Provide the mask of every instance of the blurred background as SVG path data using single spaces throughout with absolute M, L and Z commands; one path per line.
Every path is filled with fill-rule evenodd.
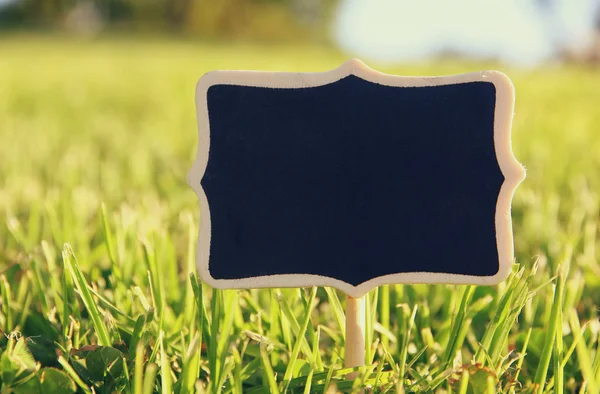
M 453 1 L 433 0 L 421 2 L 404 0 L 235 0 L 0 0 L 0 28 L 6 32 L 60 32 L 80 37 L 91 37 L 109 33 L 130 34 L 166 34 L 209 40 L 318 43 L 334 46 L 352 55 L 383 62 L 413 61 L 435 56 L 450 55 L 489 59 L 530 66 L 558 58 L 575 58 L 580 60 L 597 61 L 600 57 L 600 0 L 457 0 Z

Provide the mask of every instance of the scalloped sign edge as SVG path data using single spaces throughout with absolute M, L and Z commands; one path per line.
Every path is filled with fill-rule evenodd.
M 359 60 L 351 59 L 334 70 L 312 73 L 253 71 L 211 71 L 202 76 L 196 87 L 196 103 L 198 127 L 198 142 L 196 158 L 186 180 L 198 196 L 200 208 L 200 220 L 196 256 L 197 268 L 202 279 L 211 287 L 224 289 L 326 286 L 334 287 L 355 298 L 361 297 L 376 286 L 388 284 L 461 284 L 492 285 L 500 283 L 508 277 L 514 257 L 514 251 L 511 212 L 511 203 L 517 187 L 525 178 L 525 169 L 514 156 L 511 145 L 511 128 L 514 108 L 515 94 L 512 82 L 504 73 L 492 70 L 448 76 L 422 77 L 392 75 L 379 72 L 369 67 Z M 494 84 L 496 91 L 496 103 L 494 117 L 494 145 L 497 159 L 504 178 L 497 201 L 495 217 L 496 241 L 499 260 L 499 271 L 491 276 L 475 276 L 459 274 L 422 272 L 397 273 L 374 278 L 355 286 L 340 280 L 325 276 L 306 274 L 287 274 L 252 277 L 237 279 L 216 279 L 212 277 L 209 268 L 209 258 L 211 234 L 211 226 L 209 204 L 201 182 L 208 164 L 210 141 L 210 132 L 207 99 L 207 91 L 211 86 L 221 84 L 258 87 L 283 88 L 301 88 L 323 86 L 349 76 L 353 75 L 370 82 L 393 87 L 419 87 L 449 85 L 470 82 L 489 82 Z

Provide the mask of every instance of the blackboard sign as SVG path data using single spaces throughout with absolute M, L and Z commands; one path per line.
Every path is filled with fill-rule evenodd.
M 222 288 L 291 287 L 320 285 L 337 287 L 353 297 L 360 297 L 376 285 L 398 283 L 496 284 L 507 276 L 514 256 L 510 212 L 513 193 L 524 177 L 524 169 L 512 155 L 510 135 L 514 98 L 512 83 L 503 73 L 491 71 L 444 77 L 404 77 L 378 73 L 355 59 L 332 71 L 321 73 L 297 73 L 234 71 L 215 71 L 204 75 L 198 83 L 196 96 L 199 126 L 198 154 L 187 180 L 200 198 L 201 218 L 197 256 L 200 275 L 211 286 Z

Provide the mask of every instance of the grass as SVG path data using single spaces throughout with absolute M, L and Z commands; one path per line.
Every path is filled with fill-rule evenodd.
M 193 93 L 196 80 L 207 70 L 226 68 L 316 71 L 337 67 L 345 57 L 320 47 L 278 47 L 157 41 L 143 43 L 132 41 L 69 42 L 53 39 L 3 38 L 0 47 L 0 216 L 0 381 L 2 393 L 172 393 L 346 393 L 370 386 L 374 392 L 502 393 L 600 393 L 599 308 L 600 300 L 599 227 L 600 153 L 599 71 L 575 66 L 551 66 L 537 70 L 502 69 L 511 75 L 518 91 L 513 143 L 516 156 L 528 168 L 528 178 L 516 194 L 513 210 L 516 262 L 509 280 L 495 287 L 405 285 L 382 287 L 369 293 L 367 314 L 368 362 L 353 382 L 344 378 L 344 296 L 334 289 L 212 290 L 198 280 L 194 260 L 199 204 L 184 180 L 195 153 L 196 129 Z M 447 74 L 500 66 L 447 61 L 384 69 L 399 74 Z

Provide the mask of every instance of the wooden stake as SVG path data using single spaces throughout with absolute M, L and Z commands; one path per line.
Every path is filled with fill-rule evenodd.
M 345 352 L 345 367 L 348 368 L 365 365 L 365 300 L 365 296 L 357 299 L 347 296 L 346 303 L 346 329 Z M 358 372 L 352 372 L 345 377 L 348 379 L 354 379 L 358 376 Z

